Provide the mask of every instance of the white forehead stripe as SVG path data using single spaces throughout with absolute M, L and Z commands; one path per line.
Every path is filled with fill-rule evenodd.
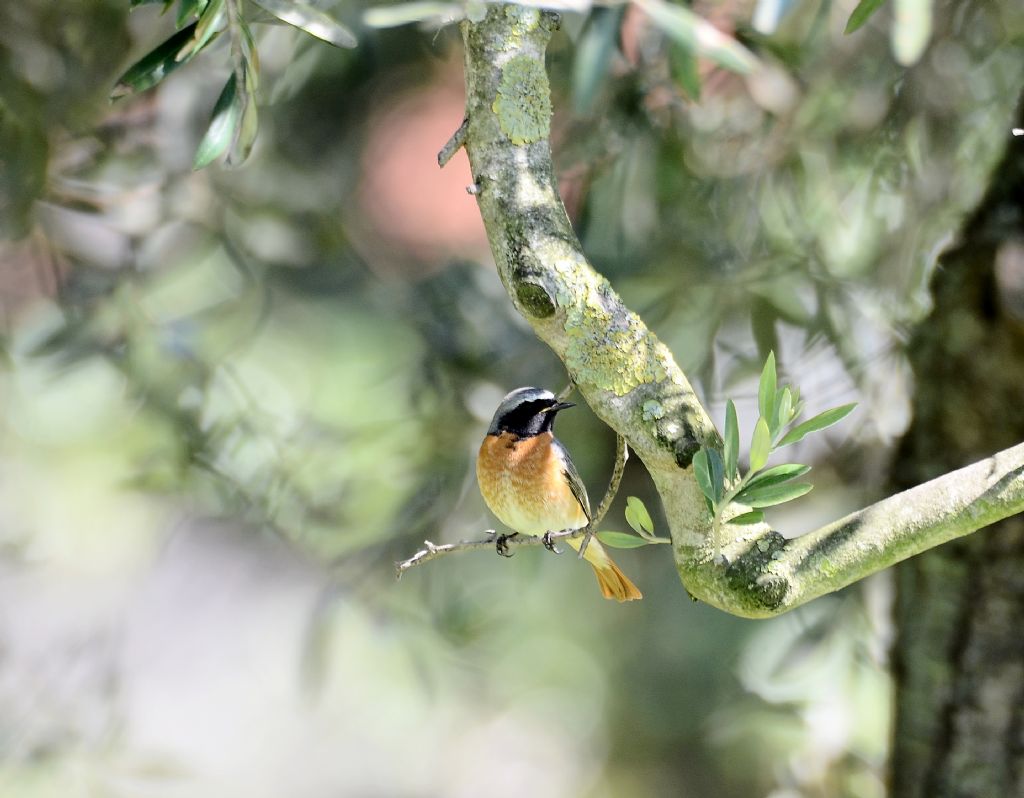
M 545 400 L 555 399 L 554 394 L 549 390 L 530 387 L 522 387 L 509 392 L 503 399 L 501 403 L 503 405 L 519 404 L 526 401 Z

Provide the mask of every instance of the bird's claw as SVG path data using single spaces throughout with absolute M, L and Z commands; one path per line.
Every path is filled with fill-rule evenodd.
M 498 535 L 495 542 L 496 551 L 499 556 L 510 558 L 514 554 L 509 550 L 508 541 L 514 538 L 518 535 L 518 532 L 514 532 L 509 534 Z
M 557 548 L 552 537 L 552 533 L 549 531 L 542 536 L 542 545 L 550 552 L 557 554 L 561 554 L 562 550 Z

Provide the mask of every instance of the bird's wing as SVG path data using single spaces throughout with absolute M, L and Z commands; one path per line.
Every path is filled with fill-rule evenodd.
M 557 439 L 553 442 L 561 457 L 563 464 L 563 474 L 573 494 L 581 506 L 589 522 L 592 517 L 586 488 L 565 448 Z

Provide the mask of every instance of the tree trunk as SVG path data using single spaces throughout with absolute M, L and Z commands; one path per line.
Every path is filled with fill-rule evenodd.
M 927 798 L 1024 796 L 1024 518 L 1017 516 L 903 563 L 897 570 L 896 640 L 893 661 L 896 684 L 895 719 L 891 769 L 892 798 Z M 968 224 L 960 247 L 943 257 L 933 281 L 934 310 L 916 331 L 909 350 L 916 381 L 913 424 L 900 445 L 893 473 L 894 487 L 902 489 L 1024 440 L 1024 140 L 1013 139 L 986 197 Z

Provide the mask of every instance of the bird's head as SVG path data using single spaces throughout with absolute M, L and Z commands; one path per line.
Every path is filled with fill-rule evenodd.
M 487 433 L 494 436 L 506 431 L 521 438 L 533 436 L 545 432 L 551 431 L 557 412 L 568 407 L 574 407 L 573 403 L 561 402 L 548 390 L 532 387 L 521 387 L 506 395 L 498 406 Z

